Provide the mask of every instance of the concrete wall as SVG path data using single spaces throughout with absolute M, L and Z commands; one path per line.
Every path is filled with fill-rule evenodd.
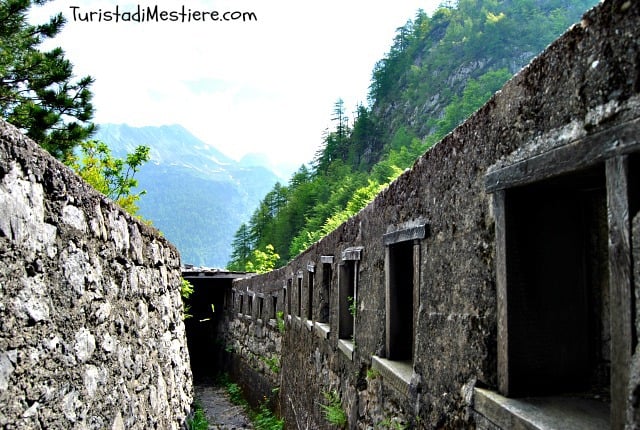
M 604 1 L 509 82 L 486 105 L 422 157 L 373 201 L 370 205 L 286 266 L 269 274 L 233 282 L 237 301 L 230 333 L 245 346 L 238 356 L 248 363 L 263 350 L 274 349 L 260 330 L 275 330 L 266 324 L 238 334 L 237 326 L 246 326 L 246 317 L 239 317 L 238 295 L 251 295 L 278 296 L 278 307 L 289 315 L 282 340 L 281 379 L 269 379 L 280 386 L 280 403 L 289 428 L 331 428 L 323 413 L 324 393 L 336 391 L 347 414 L 349 428 L 392 428 L 395 424 L 420 428 L 472 428 L 483 423 L 486 429 L 493 425 L 473 408 L 479 386 L 501 394 L 500 379 L 506 368 L 499 349 L 508 342 L 501 326 L 507 296 L 501 296 L 500 237 L 502 226 L 496 217 L 496 205 L 507 188 L 519 190 L 531 171 L 530 181 L 539 182 L 595 167 L 603 179 L 606 166 L 610 237 L 615 243 L 616 223 L 611 214 L 617 179 L 616 160 L 620 160 L 626 183 L 637 184 L 637 155 L 638 119 L 640 115 L 640 4 L 627 1 Z M 613 398 L 603 407 L 610 408 L 612 428 L 623 428 L 625 415 L 634 429 L 638 402 L 628 402 L 627 390 L 637 398 L 637 352 L 633 369 L 630 346 L 635 348 L 633 297 L 640 297 L 640 291 L 619 283 L 618 269 L 629 264 L 609 258 L 611 295 L 604 299 L 604 307 L 611 305 L 611 328 L 604 314 L 595 319 L 611 334 L 611 361 L 603 365 L 606 380 L 611 372 L 611 385 L 601 384 L 595 398 Z M 408 238 L 415 244 L 413 277 L 419 284 L 409 308 L 400 311 L 413 314 L 414 348 L 407 367 L 400 363 L 387 363 L 387 333 L 389 259 L 390 245 Z M 355 266 L 357 280 L 355 329 L 353 339 L 338 340 L 340 305 L 341 266 Z M 317 324 L 326 294 L 320 287 L 324 271 L 331 268 L 330 315 L 327 325 Z M 308 322 L 306 315 L 310 268 L 314 274 L 312 319 Z M 486 176 L 503 168 L 519 178 L 501 186 L 501 176 Z M 628 192 L 625 198 L 632 218 L 638 210 L 636 193 Z M 297 316 L 297 279 L 302 276 L 302 316 Z M 550 158 L 551 171 L 535 164 L 537 156 Z M 283 307 L 285 294 L 292 296 L 291 312 Z M 632 322 L 618 321 L 622 311 Z M 256 332 L 254 343 L 245 339 Z M 269 375 L 256 365 L 257 374 Z
M 10 125 L 0 121 L 0 424 L 3 428 L 40 429 L 104 428 L 117 429 L 181 428 L 191 405 L 191 374 L 182 318 L 178 251 L 154 230 L 133 219 L 98 193 Z

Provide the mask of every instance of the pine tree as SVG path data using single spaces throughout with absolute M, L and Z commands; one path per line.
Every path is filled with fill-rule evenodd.
M 234 235 L 234 239 L 232 245 L 232 252 L 231 259 L 227 266 L 227 270 L 245 271 L 247 262 L 251 256 L 253 244 L 251 240 L 251 233 L 249 228 L 244 222 Z
M 64 52 L 60 47 L 44 53 L 37 48 L 44 40 L 52 38 L 60 32 L 65 22 L 61 13 L 53 17 L 46 24 L 30 25 L 27 19 L 28 10 L 34 5 L 41 5 L 50 0 L 1 0 L 0 5 L 0 116 L 19 128 L 60 160 L 66 158 L 78 143 L 88 138 L 94 130 L 94 125 L 90 122 L 93 116 L 93 108 L 91 102 L 92 94 L 89 88 L 94 81 L 89 75 L 74 82 L 72 65 L 64 56 Z

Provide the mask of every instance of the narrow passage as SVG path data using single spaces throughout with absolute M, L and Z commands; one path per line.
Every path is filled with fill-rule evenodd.
M 232 404 L 226 392 L 224 387 L 208 384 L 196 384 L 194 387 L 195 396 L 202 406 L 208 421 L 210 430 L 225 430 L 254 429 L 243 407 Z

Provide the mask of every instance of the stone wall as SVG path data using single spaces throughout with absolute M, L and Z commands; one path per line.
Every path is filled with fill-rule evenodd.
M 224 348 L 226 365 L 224 370 L 230 373 L 233 379 L 239 382 L 249 402 L 255 407 L 267 399 L 272 407 L 279 410 L 279 391 L 283 376 L 281 360 L 283 356 L 283 341 L 285 329 L 285 321 L 279 318 L 274 307 L 274 299 L 271 293 L 280 294 L 281 288 L 263 288 L 257 293 L 249 289 L 234 289 L 228 296 L 228 304 L 225 310 L 225 318 L 219 330 Z M 263 283 L 270 279 L 277 279 L 278 270 L 262 276 Z M 276 311 L 282 311 L 280 307 Z
M 504 241 L 512 236 L 502 217 L 506 194 L 545 200 L 544 189 L 586 189 L 591 182 L 597 182 L 597 197 L 603 196 L 610 216 L 596 204 L 590 207 L 598 224 L 610 235 L 604 258 L 591 257 L 605 268 L 586 295 L 612 290 L 600 300 L 591 321 L 602 338 L 595 347 L 600 381 L 595 391 L 583 395 L 603 405 L 613 428 L 623 428 L 625 419 L 636 429 L 637 399 L 637 356 L 630 357 L 635 345 L 633 299 L 640 296 L 637 285 L 630 294 L 629 220 L 638 210 L 638 120 L 640 113 L 640 3 L 618 0 L 603 2 L 504 86 L 487 104 L 423 156 L 362 211 L 292 261 L 288 266 L 266 275 L 235 281 L 234 327 L 241 325 L 240 295 L 246 308 L 248 297 L 277 297 L 275 306 L 285 314 L 286 328 L 282 341 L 280 400 L 287 428 L 330 429 L 323 408 L 326 393 L 337 392 L 348 419 L 348 428 L 485 428 L 512 427 L 488 419 L 478 400 L 480 386 L 497 395 L 510 395 L 502 380 L 509 378 L 510 352 L 507 333 L 511 328 L 507 305 L 513 291 L 505 287 L 516 276 L 511 253 L 505 264 Z M 411 347 L 410 355 L 394 361 L 392 331 Z M 349 318 L 344 301 L 346 295 L 356 298 L 353 334 L 349 333 Z M 252 351 L 244 351 L 243 358 L 272 347 L 260 343 L 269 339 L 256 337 Z M 561 321 L 559 312 L 547 309 L 549 301 L 527 302 Z M 545 221 L 532 219 L 530 229 L 545 229 Z M 403 283 L 413 285 L 413 290 L 399 297 Z M 564 389 L 549 377 L 553 389 Z M 329 319 L 322 316 L 329 303 Z M 558 350 L 565 346 L 549 342 Z M 406 326 L 394 329 L 400 320 Z M 328 290 L 321 285 L 328 279 Z
M 191 403 L 191 374 L 182 318 L 178 251 L 153 229 L 137 221 L 98 193 L 7 123 L 0 123 L 0 427 L 27 429 L 150 429 L 176 429 L 182 427 Z

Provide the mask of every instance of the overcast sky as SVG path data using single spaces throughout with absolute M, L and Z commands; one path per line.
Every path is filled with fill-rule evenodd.
M 233 158 L 240 159 L 245 153 L 262 152 L 277 160 L 301 163 L 310 161 L 321 142 L 323 131 L 330 126 L 331 111 L 336 100 L 343 97 L 350 115 L 359 101 L 365 103 L 373 65 L 389 50 L 397 28 L 413 17 L 420 7 L 430 15 L 441 0 L 321 0 L 311 1 L 289 0 L 184 0 L 184 4 L 174 0 L 158 0 L 136 3 L 125 0 L 54 0 L 42 7 L 35 7 L 31 16 L 33 22 L 41 22 L 59 11 L 68 19 L 64 30 L 52 43 L 64 48 L 77 76 L 92 75 L 96 81 L 93 87 L 96 123 L 126 123 L 133 126 L 180 124 L 200 138 Z M 202 22 L 105 22 L 106 12 L 135 12 L 138 5 L 173 12 L 193 10 L 253 12 L 258 21 Z M 93 22 L 79 21 L 93 11 Z M 75 21 L 72 6 L 77 6 Z

